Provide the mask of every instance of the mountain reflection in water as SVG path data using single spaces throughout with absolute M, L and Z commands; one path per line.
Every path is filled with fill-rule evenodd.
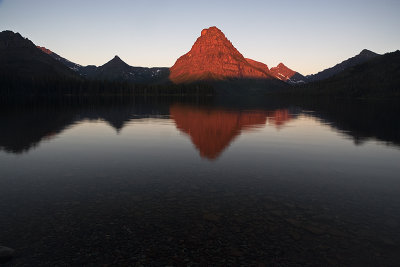
M 400 126 L 395 117 L 399 112 L 399 107 L 395 105 L 380 105 L 345 103 L 338 104 L 334 103 L 329 104 L 314 102 L 310 103 L 292 104 L 238 108 L 215 106 L 201 106 L 195 104 L 139 102 L 120 105 L 116 104 L 59 106 L 55 105 L 41 105 L 28 108 L 22 107 L 8 109 L 4 108 L 0 115 L 0 150 L 17 154 L 26 152 L 38 146 L 42 141 L 52 139 L 67 129 L 86 120 L 101 120 L 106 122 L 119 133 L 129 122 L 145 118 L 150 119 L 154 118 L 167 120 L 171 119 L 179 130 L 188 135 L 201 156 L 212 160 L 218 158 L 221 154 L 241 133 L 256 130 L 270 124 L 279 129 L 302 114 L 315 119 L 330 126 L 337 131 L 353 139 L 356 145 L 360 145 L 369 139 L 374 139 L 398 146 L 400 142 Z
M 181 105 L 171 105 L 170 114 L 175 123 L 177 128 L 183 132 L 189 135 L 194 145 L 200 152 L 201 156 L 212 160 L 218 158 L 219 156 L 242 131 L 251 131 L 266 125 L 267 119 L 273 124 L 279 127 L 283 125 L 292 118 L 287 109 L 283 110 L 267 111 L 263 110 L 243 111 L 226 110 L 215 108 L 204 108 Z
M 399 261 L 400 189 L 399 171 L 400 146 L 399 104 L 343 101 L 309 102 L 268 101 L 269 103 L 236 105 L 231 103 L 172 101 L 143 99 L 134 101 L 52 102 L 0 106 L 0 244 L 15 249 L 18 255 L 5 266 L 88 265 L 199 266 L 214 265 L 251 266 L 397 266 Z

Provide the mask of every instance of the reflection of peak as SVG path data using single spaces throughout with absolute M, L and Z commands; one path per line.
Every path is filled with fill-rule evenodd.
M 63 131 L 74 122 L 74 113 L 70 111 L 55 111 L 49 112 L 45 109 L 31 110 L 27 111 L 22 109 L 18 112 L 7 112 L 0 118 L 2 129 L 0 132 L 0 150 L 4 149 L 5 151 L 18 154 L 23 153 L 37 146 L 41 141 L 45 139 L 49 140 Z
M 292 117 L 289 111 L 290 110 L 284 109 L 280 110 L 277 110 L 268 112 L 267 117 L 268 115 L 268 121 L 274 125 L 278 128 L 279 128 L 292 119 Z
M 264 125 L 266 122 L 266 114 L 262 111 L 251 111 L 247 112 L 200 108 L 180 105 L 173 105 L 170 109 L 171 116 L 176 123 L 176 127 L 190 136 L 193 143 L 200 152 L 201 156 L 212 160 L 218 158 L 222 151 L 227 148 L 234 139 L 240 134 L 243 129 L 251 129 L 259 125 Z

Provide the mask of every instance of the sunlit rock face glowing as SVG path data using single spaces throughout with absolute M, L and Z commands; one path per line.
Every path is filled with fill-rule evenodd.
M 272 75 L 281 80 L 286 81 L 292 78 L 297 72 L 294 71 L 289 68 L 282 63 L 280 63 L 277 67 L 273 67 L 270 71 L 271 71 Z
M 54 53 L 50 50 L 44 47 L 37 46 L 37 48 L 44 52 L 45 53 L 50 55 Z
M 212 27 L 207 29 L 202 30 L 201 35 L 197 40 L 190 51 L 178 59 L 174 65 L 170 70 L 170 80 L 175 83 L 188 83 L 201 80 L 223 80 L 229 78 L 247 78 L 274 79 L 269 72 L 268 67 L 264 64 L 245 58 L 232 44 L 225 36 L 223 32 L 216 27 Z
M 170 114 L 178 129 L 190 136 L 192 142 L 199 152 L 202 157 L 212 160 L 217 159 L 221 154 L 231 143 L 244 130 L 250 131 L 259 128 L 264 127 L 268 119 L 269 123 L 279 127 L 291 119 L 289 112 L 287 110 L 265 111 L 235 111 L 219 109 L 213 109 L 179 105 L 174 105 L 170 107 Z

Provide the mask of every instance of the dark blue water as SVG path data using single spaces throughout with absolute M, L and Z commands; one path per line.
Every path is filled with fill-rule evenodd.
M 400 262 L 400 138 L 399 107 L 391 103 L 351 103 L 342 101 L 254 104 L 245 105 L 148 101 L 122 103 L 32 104 L 3 107 L 0 116 L 0 245 L 14 248 L 17 252 L 8 265 L 97 265 L 101 264 L 159 266 L 203 265 L 304 266 L 346 265 L 375 266 L 394 266 Z

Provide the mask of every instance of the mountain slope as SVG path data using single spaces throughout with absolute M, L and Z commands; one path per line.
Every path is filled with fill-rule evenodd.
M 281 80 L 294 84 L 299 83 L 303 83 L 307 81 L 307 78 L 297 72 L 292 70 L 286 66 L 282 63 L 280 63 L 277 67 L 273 67 L 270 71 L 271 71 L 272 75 Z
M 306 76 L 306 77 L 310 83 L 311 82 L 323 80 L 333 76 L 346 69 L 363 63 L 368 61 L 379 56 L 381 56 L 380 55 L 366 49 L 364 49 L 361 53 L 338 64 L 333 67 L 327 69 L 320 72 L 316 74 Z
M 302 88 L 297 88 L 296 91 L 304 95 L 314 94 L 321 95 L 325 95 L 353 97 L 379 97 L 400 96 L 400 51 L 396 51 L 375 58 L 364 63 L 348 68 L 332 77 L 322 81 L 311 83 Z
M 38 49 L 31 41 L 22 37 L 19 33 L 15 33 L 11 31 L 4 31 L 0 33 L 0 76 L 6 77 L 9 80 L 13 80 L 20 81 L 36 79 L 49 79 L 54 80 L 54 79 L 77 78 L 79 77 L 70 69 L 47 54 Z
M 80 72 L 79 71 L 82 67 L 81 65 L 77 64 L 66 59 L 57 54 L 50 50 L 44 47 L 37 46 L 41 51 L 49 55 L 55 59 L 56 60 L 68 67 L 76 72 Z
M 115 80 L 124 81 L 128 79 L 129 79 L 129 74 L 131 70 L 131 67 L 123 61 L 117 56 L 114 57 L 114 58 L 102 66 L 93 68 L 92 66 L 89 66 L 88 70 L 91 70 L 86 72 L 84 67 L 81 71 L 86 77 L 94 79 L 105 80 Z
M 156 68 L 134 67 L 128 65 L 117 56 L 105 64 L 99 67 L 92 65 L 86 66 L 82 66 L 66 59 L 46 48 L 38 46 L 40 50 L 49 55 L 58 61 L 76 72 L 82 76 L 92 80 L 102 80 L 123 82 L 142 83 L 156 83 L 168 81 L 169 69 L 167 68 Z
M 240 53 L 217 27 L 211 27 L 202 31 L 200 36 L 195 43 L 189 52 L 179 58 L 170 70 L 170 80 L 175 83 L 188 83 L 203 80 L 222 80 L 234 78 L 241 79 L 275 79 L 270 74 L 266 65 L 260 66 L 261 63 L 245 59 L 241 53 Z
M 90 66 L 84 67 L 80 70 L 81 74 L 91 79 L 103 80 L 116 81 L 122 81 L 136 83 L 156 83 L 165 82 L 168 80 L 169 70 L 168 68 L 155 68 L 133 67 L 129 65 L 123 61 L 116 55 L 114 58 L 105 64 L 99 67 Z

